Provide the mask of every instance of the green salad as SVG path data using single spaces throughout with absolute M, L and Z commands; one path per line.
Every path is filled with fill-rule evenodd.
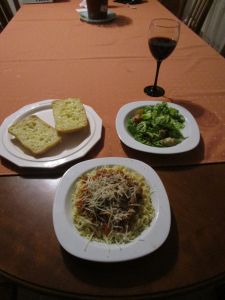
M 167 106 L 169 105 L 165 102 L 154 105 L 145 106 L 136 110 L 132 116 L 128 118 L 126 126 L 130 134 L 138 141 L 146 145 L 157 147 L 169 147 L 178 144 L 184 140 L 184 137 L 181 131 L 185 125 L 185 119 L 181 113 L 177 109 Z

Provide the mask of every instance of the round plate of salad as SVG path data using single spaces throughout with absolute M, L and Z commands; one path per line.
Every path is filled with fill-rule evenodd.
M 200 134 L 198 124 L 190 112 L 182 106 L 173 103 L 158 101 L 135 101 L 127 104 L 121 107 L 117 114 L 116 121 L 116 127 L 117 133 L 120 139 L 124 144 L 133 149 L 145 152 L 159 154 L 174 154 L 189 151 L 195 148 L 198 144 L 200 140 Z

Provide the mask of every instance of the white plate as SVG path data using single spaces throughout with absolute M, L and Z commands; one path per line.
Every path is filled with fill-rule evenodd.
M 144 106 L 153 105 L 163 102 L 160 101 L 138 101 L 132 102 L 127 104 L 120 108 L 117 115 L 116 120 L 116 127 L 117 133 L 121 141 L 126 145 L 133 149 L 145 152 L 159 154 L 173 154 L 185 152 L 194 149 L 198 144 L 200 140 L 200 134 L 198 125 L 191 113 L 183 107 L 179 105 L 171 103 L 168 103 L 168 106 L 176 109 L 184 116 L 185 120 L 185 127 L 181 131 L 185 139 L 180 143 L 174 146 L 161 148 L 159 147 L 154 147 L 143 144 L 135 140 L 126 128 L 126 124 L 128 119 L 136 109 Z
M 166 239 L 169 232 L 171 219 L 169 201 L 164 187 L 157 173 L 148 165 L 140 161 L 132 159 L 126 158 L 108 157 L 110 158 L 103 158 L 90 160 L 79 163 L 69 169 L 62 178 L 57 188 L 53 206 L 53 222 L 56 235 L 59 242 L 66 251 L 73 255 L 83 259 L 102 262 L 116 262 L 129 260 L 146 255 L 156 250 Z M 143 231 L 136 239 L 127 244 L 117 245 L 113 244 L 109 245 L 104 243 L 93 241 L 88 242 L 88 240 L 80 235 L 78 231 L 75 227 L 72 220 L 71 188 L 78 177 L 87 171 L 99 166 L 105 165 L 122 165 L 134 170 L 143 175 L 150 187 L 152 192 L 152 202 L 155 209 L 155 216 L 150 226 Z
M 15 122 L 29 115 L 34 114 L 38 116 L 45 121 L 54 127 L 54 119 L 51 106 L 53 99 L 49 99 L 34 103 L 23 107 L 5 119 L 0 128 L 0 155 L 17 165 L 22 167 L 45 168 L 53 168 L 73 160 L 83 157 L 98 141 L 101 137 L 102 127 L 102 120 L 90 106 L 84 105 L 89 123 L 89 127 L 76 133 L 72 133 L 64 135 L 61 143 L 42 156 L 37 158 L 31 155 L 27 151 L 26 154 L 15 141 L 15 138 L 8 133 L 8 128 Z

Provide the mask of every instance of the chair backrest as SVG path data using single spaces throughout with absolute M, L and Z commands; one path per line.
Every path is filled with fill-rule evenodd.
M 14 14 L 12 9 L 8 1 L 9 0 L 1 0 L 0 5 L 0 33 L 12 18 L 13 18 Z M 12 0 L 13 3 L 15 7 L 16 12 L 20 7 L 20 4 L 18 0 Z
M 20 2 L 17 0 L 13 0 L 13 1 L 16 11 L 18 11 L 20 7 Z
M 160 2 L 169 10 L 175 15 L 179 18 L 183 15 L 182 14 L 184 8 L 187 1 L 188 0 L 159 0 L 159 2 Z
M 195 0 L 193 3 L 191 8 L 188 14 L 184 20 L 184 23 L 188 25 L 191 29 L 197 33 L 199 33 L 209 11 L 212 5 L 214 0 Z

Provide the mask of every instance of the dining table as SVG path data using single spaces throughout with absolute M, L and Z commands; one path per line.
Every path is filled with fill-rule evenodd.
M 19 285 L 28 287 L 43 293 L 80 299 L 153 299 L 186 294 L 209 287 L 216 288 L 224 283 L 225 275 L 225 89 L 225 59 L 180 20 L 180 36 L 177 46 L 171 55 L 163 61 L 157 83 L 165 89 L 165 95 L 156 99 L 144 94 L 144 87 L 154 82 L 156 62 L 149 50 L 148 43 L 149 23 L 156 18 L 178 19 L 157 0 L 148 0 L 135 4 L 130 4 L 109 0 L 108 10 L 114 17 L 108 22 L 93 22 L 83 19 L 78 9 L 85 10 L 78 0 L 56 0 L 52 3 L 23 4 L 19 10 L 0 35 L 0 189 L 0 273 Z M 168 197 L 171 218 L 168 234 L 162 244 L 153 251 L 139 257 L 112 262 L 84 259 L 67 251 L 58 241 L 53 222 L 53 210 L 56 192 L 66 173 L 81 163 L 103 158 L 126 158 L 142 162 L 153 169 L 162 182 Z M 80 98 L 93 120 L 94 139 L 88 140 L 76 154 L 73 147 L 79 148 L 79 143 L 62 146 L 56 155 L 37 158 L 23 152 L 17 144 L 11 141 L 7 126 L 22 115 L 37 113 L 46 108 L 53 99 Z M 142 151 L 124 142 L 118 131 L 116 123 L 119 110 L 130 103 L 140 101 L 160 101 L 183 108 L 193 116 L 200 134 L 199 142 L 194 147 L 175 153 L 156 153 L 149 151 Z

